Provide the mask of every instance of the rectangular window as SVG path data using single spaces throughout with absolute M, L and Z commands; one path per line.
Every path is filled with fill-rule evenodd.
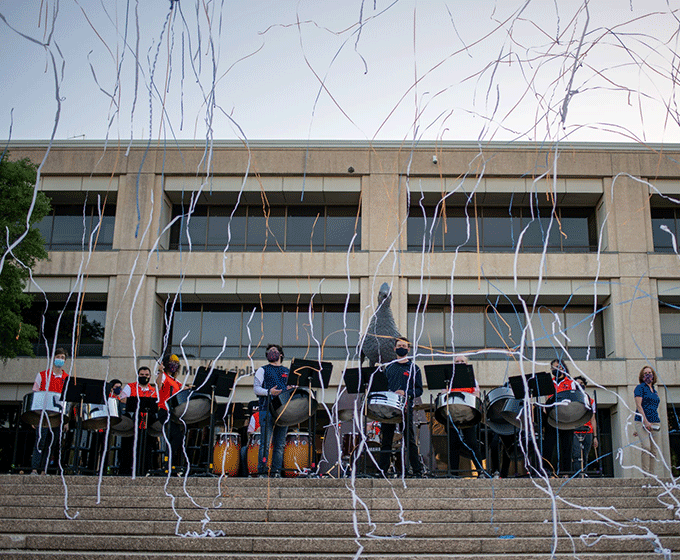
M 26 323 L 34 325 L 38 330 L 38 339 L 33 342 L 33 350 L 36 356 L 47 356 L 46 340 L 50 348 L 62 347 L 71 353 L 75 345 L 76 356 L 102 356 L 104 341 L 106 317 L 106 303 L 85 300 L 82 305 L 81 313 L 76 317 L 76 304 L 73 300 L 76 296 L 72 296 L 72 300 L 67 303 L 62 300 L 48 297 L 47 303 L 38 301 L 38 296 L 25 316 Z M 56 347 L 54 343 L 55 331 L 57 331 Z
M 475 206 L 471 203 L 463 207 L 426 206 L 424 215 L 421 206 L 412 206 L 407 222 L 408 250 L 432 252 L 443 251 L 477 251 L 502 252 L 515 251 L 523 231 L 522 252 L 541 252 L 547 239 L 547 250 L 553 252 L 588 252 L 597 250 L 597 230 L 595 208 L 557 208 L 553 216 L 553 207 L 519 207 Z
M 52 212 L 36 225 L 46 243 L 45 246 L 48 251 L 71 250 L 88 250 L 91 242 L 94 250 L 111 250 L 113 245 L 113 239 L 115 220 L 115 207 L 114 203 L 108 203 L 100 210 L 97 205 L 92 204 L 76 205 L 67 205 L 53 204 Z
M 662 354 L 663 358 L 680 359 L 680 306 L 676 304 L 674 305 L 661 303 L 659 308 L 660 320 L 660 326 L 662 349 Z
M 263 205 L 241 205 L 235 210 L 229 206 L 210 205 L 198 206 L 190 215 L 185 207 L 176 204 L 173 208 L 173 218 L 178 218 L 171 228 L 170 250 L 188 250 L 190 241 L 192 250 L 205 251 L 223 251 L 227 246 L 229 251 L 251 251 L 338 252 L 347 251 L 350 247 L 354 250 L 361 250 L 361 222 L 357 206 L 269 206 L 263 209 Z
M 651 211 L 654 251 L 671 253 L 674 252 L 673 245 L 673 236 L 678 244 L 678 233 L 680 230 L 680 212 L 674 208 L 652 208 Z
M 420 351 L 426 353 L 442 351 L 451 352 L 455 344 L 456 350 L 465 351 L 486 349 L 517 350 L 521 343 L 524 330 L 527 326 L 523 312 L 510 306 L 498 307 L 490 306 L 456 306 L 452 326 L 449 306 L 429 306 L 418 313 L 416 306 L 410 305 L 408 315 L 409 338 L 418 340 Z M 586 359 L 590 347 L 589 358 L 605 358 L 602 313 L 593 314 L 592 308 L 579 307 L 559 308 L 541 307 L 532 318 L 530 328 L 525 335 L 525 356 L 530 359 L 535 345 L 537 359 L 547 360 L 563 354 L 561 347 L 566 348 L 573 359 Z M 484 359 L 504 359 L 504 354 L 490 352 L 484 355 Z
M 170 339 L 173 351 L 178 352 L 181 346 L 187 356 L 214 359 L 220 354 L 225 336 L 226 340 L 225 350 L 221 355 L 221 359 L 245 359 L 270 343 L 281 343 L 288 358 L 294 357 L 316 359 L 320 348 L 322 359 L 344 359 L 348 354 L 354 358 L 359 338 L 359 318 L 358 306 L 352 304 L 345 315 L 343 305 L 315 304 L 310 312 L 309 305 L 281 305 L 277 304 L 260 306 L 255 304 L 185 304 L 175 309 L 170 322 L 171 326 Z

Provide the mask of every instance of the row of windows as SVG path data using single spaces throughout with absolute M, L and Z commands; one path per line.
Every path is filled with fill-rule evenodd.
M 412 207 L 407 224 L 408 251 L 492 251 L 496 252 L 515 251 L 522 234 L 521 249 L 529 252 L 542 251 L 547 242 L 547 251 L 589 252 L 597 250 L 597 228 L 594 209 L 584 208 L 558 208 L 553 215 L 552 208 L 530 208 L 514 207 L 506 208 L 482 207 L 476 208 L 470 205 L 466 208 L 428 208 Z
M 227 246 L 230 251 L 345 251 L 350 248 L 361 250 L 361 216 L 357 206 L 270 206 L 264 211 L 263 206 L 241 205 L 235 209 L 231 206 L 205 205 L 196 207 L 191 214 L 181 206 L 173 206 L 173 224 L 170 234 L 170 250 L 188 250 L 190 237 L 192 250 L 209 251 L 223 251 Z M 407 222 L 407 247 L 409 251 L 515 251 L 521 239 L 521 250 L 525 252 L 542 251 L 547 239 L 547 250 L 553 252 L 592 252 L 597 250 L 598 230 L 594 208 L 558 208 L 553 215 L 552 208 L 500 207 L 464 207 L 412 207 Z M 48 251 L 88 249 L 91 243 L 96 250 L 112 250 L 116 207 L 112 203 L 101 208 L 93 204 L 79 205 L 54 205 L 52 212 L 36 226 L 45 240 Z M 660 252 L 674 252 L 673 244 L 680 232 L 680 210 L 672 208 L 652 208 L 652 219 L 654 250 Z
M 347 251 L 348 247 L 361 248 L 361 223 L 356 206 L 273 206 L 263 209 L 262 205 L 257 206 L 239 205 L 236 209 L 224 206 L 198 206 L 189 214 L 187 209 L 177 205 L 173 209 L 173 218 L 179 218 L 173 225 L 171 232 L 170 249 L 189 250 L 189 239 L 193 250 L 222 251 L 227 247 L 232 251 Z

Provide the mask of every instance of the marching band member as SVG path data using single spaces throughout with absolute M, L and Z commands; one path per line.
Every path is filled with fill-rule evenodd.
M 66 358 L 66 351 L 62 348 L 56 348 L 52 367 L 37 374 L 33 386 L 33 391 L 38 392 L 47 391 L 61 393 L 69 375 L 63 368 Z M 36 439 L 32 457 L 32 474 L 46 474 L 49 458 L 55 441 L 58 449 L 60 435 L 59 430 L 53 430 L 47 427 L 36 428 Z M 68 430 L 68 425 L 64 423 L 63 428 Z
M 472 460 L 478 472 L 478 476 L 487 476 L 480 459 L 481 455 L 475 426 L 464 428 L 458 428 L 448 419 L 446 427 L 448 434 L 449 466 L 449 472 L 456 473 L 460 471 L 460 455 L 464 450 L 468 450 Z M 473 394 L 480 399 L 480 388 L 475 378 L 475 387 L 465 388 L 457 388 L 454 390 Z M 464 355 L 458 355 L 455 359 L 455 364 L 469 364 L 468 358 Z
M 168 472 L 171 473 L 173 468 L 178 469 L 182 464 L 182 456 L 183 430 L 181 425 L 170 420 L 170 414 L 168 408 L 167 401 L 175 394 L 181 390 L 182 385 L 176 378 L 178 372 L 180 367 L 180 361 L 177 355 L 173 354 L 171 355 L 166 355 L 159 366 L 156 378 L 156 383 L 158 390 L 158 419 L 162 425 L 169 424 L 168 434 L 169 444 Z
M 548 471 L 552 465 L 551 461 L 554 450 L 557 444 L 558 464 L 557 474 L 564 476 L 571 470 L 574 429 L 567 429 L 553 428 L 547 421 L 547 415 L 544 415 L 544 427 L 543 456 L 544 466 Z M 556 394 L 565 391 L 573 391 L 578 390 L 578 384 L 570 377 L 568 368 L 562 360 L 554 359 L 551 363 L 551 370 Z
M 158 398 L 155 386 L 150 384 L 151 376 L 151 371 L 149 367 L 141 366 L 138 370 L 136 382 L 126 384 L 120 391 L 118 397 L 122 403 L 126 403 L 129 397 L 145 397 L 157 399 Z M 132 463 L 134 436 L 121 438 L 120 468 L 121 474 L 132 474 Z M 146 437 L 146 447 L 144 455 L 144 464 L 137 467 L 140 474 L 146 473 L 151 467 L 152 452 L 154 447 L 154 438 Z M 139 430 L 147 429 L 152 421 L 146 412 L 139 412 Z M 142 456 L 138 451 L 137 456 Z
M 405 447 L 404 451 L 408 458 L 414 477 L 422 478 L 423 474 L 423 469 L 416 440 L 413 419 L 413 408 L 415 398 L 420 397 L 423 393 L 422 376 L 420 368 L 407 357 L 410 347 L 410 341 L 404 337 L 398 337 L 395 342 L 395 351 L 398 357 L 397 361 L 388 365 L 385 372 L 387 377 L 389 390 L 407 398 L 404 410 L 405 417 L 402 426 L 403 439 Z M 393 440 L 396 424 L 388 423 L 381 423 L 382 438 L 379 467 L 384 477 L 390 466 Z
M 576 472 L 586 468 L 591 447 L 597 449 L 598 445 L 595 402 L 590 396 L 586 394 L 592 413 L 591 419 L 581 427 L 575 429 L 572 450 L 572 470 Z M 588 383 L 584 376 L 576 376 L 575 381 L 585 390 Z
M 283 464 L 283 454 L 286 441 L 287 427 L 274 425 L 274 419 L 269 409 L 270 399 L 279 395 L 285 390 L 293 388 L 287 385 L 289 370 L 282 365 L 284 354 L 281 345 L 269 344 L 266 349 L 267 364 L 256 371 L 253 386 L 254 392 L 258 399 L 259 420 L 262 434 L 258 457 L 258 476 L 272 476 L 276 478 L 280 477 Z M 270 444 L 273 446 L 271 464 L 271 470 L 268 469 L 269 451 Z

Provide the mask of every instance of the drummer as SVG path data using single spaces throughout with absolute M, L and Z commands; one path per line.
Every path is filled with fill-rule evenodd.
M 255 374 L 253 386 L 254 392 L 258 399 L 259 418 L 262 435 L 258 457 L 258 476 L 263 477 L 270 476 L 280 478 L 283 465 L 283 454 L 286 442 L 287 427 L 274 425 L 273 418 L 269 408 L 271 398 L 279 395 L 285 390 L 294 388 L 287 384 L 289 370 L 282 365 L 284 354 L 282 347 L 276 344 L 269 344 L 266 348 L 266 356 L 268 364 L 259 368 Z M 270 445 L 272 445 L 272 457 L 269 471 L 268 466 Z
M 552 469 L 552 456 L 557 444 L 558 466 L 555 473 L 562 476 L 568 476 L 572 466 L 572 452 L 574 433 L 574 429 L 565 429 L 555 428 L 550 426 L 544 414 L 544 429 L 543 454 L 544 468 L 548 471 Z M 562 360 L 554 359 L 550 365 L 556 394 L 565 391 L 575 391 L 579 390 L 579 386 L 572 378 L 566 365 Z
M 175 422 L 169 421 L 169 414 L 167 402 L 171 397 L 182 389 L 182 384 L 176 379 L 180 366 L 180 361 L 177 355 L 173 354 L 171 355 L 165 355 L 161 364 L 159 364 L 156 378 L 156 382 L 158 393 L 158 420 L 164 425 L 169 424 L 168 433 L 168 437 L 170 448 L 168 463 L 168 472 L 171 473 L 173 468 L 178 472 L 182 464 L 182 456 L 183 430 L 181 425 Z
M 461 454 L 464 450 L 468 451 L 477 470 L 479 476 L 487 476 L 480 459 L 481 455 L 476 426 L 472 426 L 465 428 L 459 428 L 448 420 L 446 427 L 448 432 L 449 470 L 450 473 L 456 473 L 460 472 L 460 458 Z M 475 397 L 480 398 L 480 388 L 475 378 L 475 386 L 467 388 L 457 388 L 454 390 L 473 394 Z M 454 364 L 469 364 L 468 358 L 464 355 L 456 355 Z
M 145 397 L 157 399 L 157 394 L 156 387 L 150 384 L 151 376 L 151 369 L 146 366 L 142 366 L 138 369 L 136 382 L 126 384 L 120 391 L 117 397 L 122 403 L 126 403 L 129 397 Z M 134 438 L 133 436 L 121 437 L 120 474 L 132 474 L 132 461 Z M 144 474 L 150 469 L 152 464 L 151 459 L 154 446 L 154 438 L 146 437 L 146 447 L 144 455 L 144 464 L 138 467 L 140 474 Z M 140 412 L 139 417 L 140 421 L 138 427 L 141 430 L 147 429 L 149 425 L 148 413 Z M 141 453 L 137 453 L 137 457 L 141 457 Z M 114 391 L 115 387 L 111 389 Z
M 37 374 L 33 386 L 33 392 L 40 392 L 47 391 L 61 393 L 69 375 L 63 368 L 67 356 L 66 351 L 62 348 L 56 348 L 52 367 Z M 48 460 L 53 448 L 53 442 L 59 442 L 60 436 L 59 431 L 44 427 L 39 428 L 41 429 L 36 429 L 36 439 L 32 457 L 32 474 L 46 474 Z M 67 429 L 68 425 L 64 423 L 63 428 Z
M 415 398 L 419 397 L 423 394 L 422 376 L 420 368 L 407 357 L 410 347 L 410 341 L 404 337 L 398 337 L 395 342 L 395 352 L 398 357 L 397 361 L 390 363 L 385 370 L 389 390 L 402 396 L 406 397 L 405 421 L 402 425 L 402 433 L 406 436 L 403 440 L 405 447 L 404 451 L 413 472 L 413 477 L 423 478 L 423 469 L 415 436 L 413 408 Z M 379 466 L 383 476 L 387 474 L 390 466 L 393 440 L 396 424 L 390 423 L 381 423 L 381 430 L 382 437 Z

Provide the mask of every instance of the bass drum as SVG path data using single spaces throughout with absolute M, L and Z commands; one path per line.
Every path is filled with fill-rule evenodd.
M 185 389 L 180 391 L 168 399 L 167 404 L 170 411 L 172 420 L 177 423 L 185 423 L 189 425 L 197 424 L 210 416 L 210 410 L 211 400 L 209 396 L 202 393 L 197 392 L 192 389 Z
M 592 411 L 589 409 L 585 394 L 580 391 L 574 389 L 569 391 L 560 391 L 554 397 L 546 401 L 546 405 L 551 405 L 548 409 L 547 418 L 548 424 L 556 429 L 569 430 L 574 429 L 583 425 L 592 418 Z
M 284 450 L 283 459 L 284 477 L 298 477 L 306 469 L 310 469 L 310 438 L 308 433 L 298 432 L 289 432 L 286 437 L 286 442 Z
M 82 425 L 84 429 L 91 430 L 97 430 L 106 429 L 107 425 L 114 426 L 121 422 L 119 406 L 120 402 L 118 399 L 109 396 L 107 404 L 92 404 L 84 403 L 82 410 Z
M 23 401 L 21 419 L 25 422 L 34 426 L 42 425 L 40 427 L 51 428 L 57 427 L 63 422 L 68 422 L 68 405 L 60 400 L 62 395 L 57 392 L 42 391 L 40 392 L 32 392 L 25 395 Z
M 401 422 L 403 418 L 403 412 L 406 405 L 406 401 L 405 397 L 396 393 L 387 391 L 375 392 L 369 393 L 367 400 L 367 409 L 366 416 L 371 419 L 379 422 L 396 424 Z
M 239 434 L 234 432 L 225 432 L 219 434 L 213 450 L 213 473 L 219 475 L 224 475 L 233 477 L 238 475 L 240 463 L 240 457 L 241 439 Z
M 259 451 L 261 443 L 261 432 L 257 431 L 249 434 L 248 446 L 246 455 L 247 461 L 248 473 L 254 476 L 258 474 L 258 469 Z M 268 461 L 267 467 L 271 467 L 271 463 L 273 452 L 273 446 L 270 444 L 269 448 Z
M 484 422 L 492 431 L 500 435 L 512 435 L 515 430 L 515 426 L 507 420 L 503 414 L 503 410 L 506 404 L 510 399 L 514 399 L 514 395 L 512 391 L 509 387 L 498 387 L 486 393 Z
M 447 419 L 460 428 L 466 428 L 474 426 L 480 422 L 482 417 L 482 408 L 480 399 L 471 393 L 460 391 L 452 391 L 444 393 L 440 393 L 435 402 L 435 419 L 446 426 Z
M 272 397 L 270 403 L 270 410 L 275 424 L 279 426 L 290 426 L 302 423 L 316 412 L 318 405 L 314 393 L 304 388 L 298 387 L 294 387 L 293 389 L 289 389 L 276 396 Z

